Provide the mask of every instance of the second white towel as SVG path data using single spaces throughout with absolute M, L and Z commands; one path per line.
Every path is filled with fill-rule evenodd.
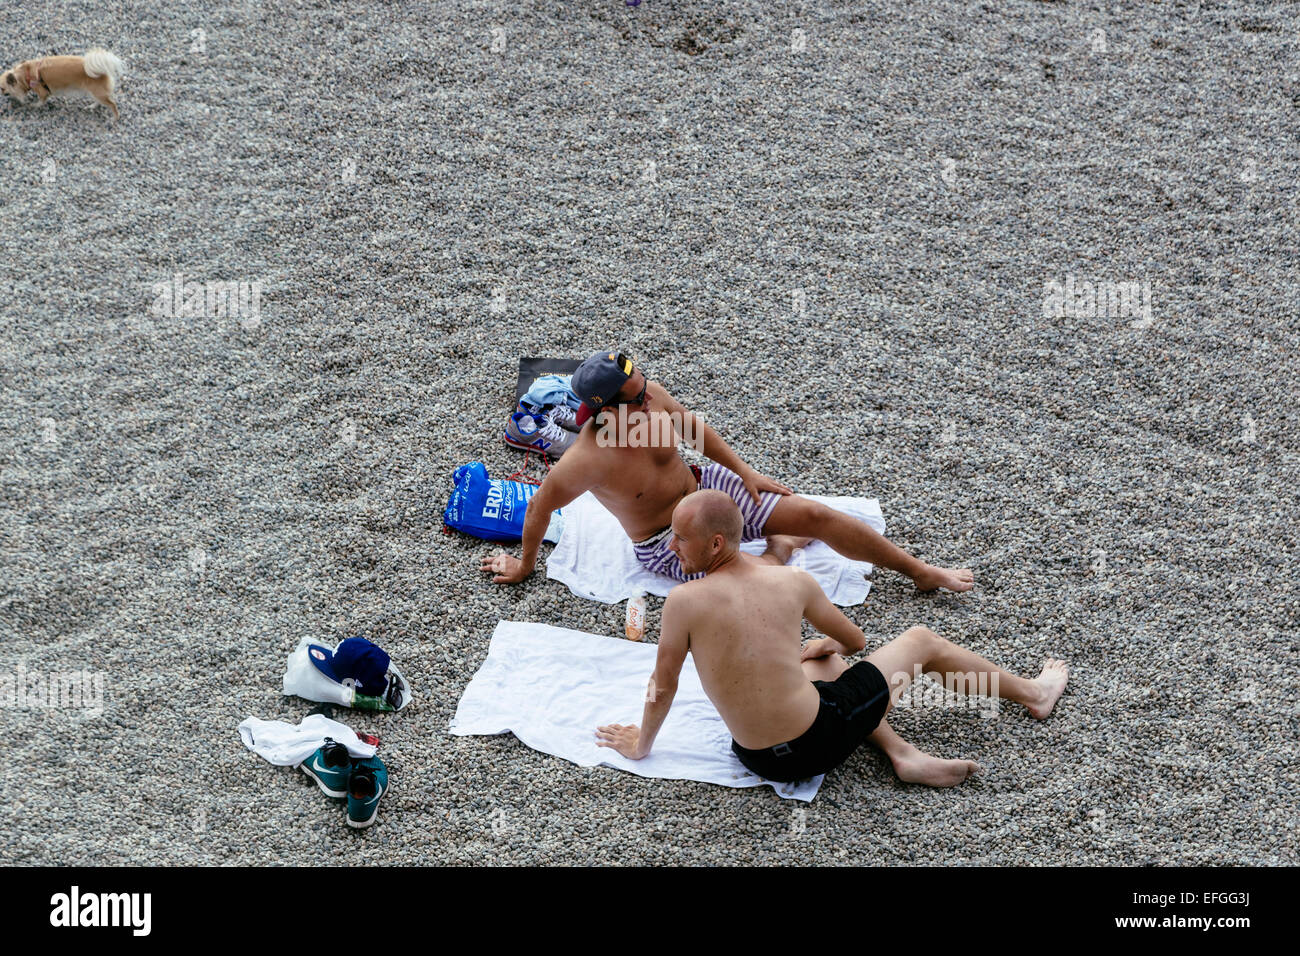
M 575 595 L 611 605 L 643 593 L 665 596 L 678 581 L 646 571 L 637 560 L 631 542 L 614 516 L 588 491 L 565 508 L 565 530 L 547 562 L 547 577 L 565 583 Z M 816 578 L 831 601 L 845 607 L 859 604 L 866 598 L 871 586 L 866 577 L 873 569 L 872 563 L 847 559 L 817 540 L 804 550 L 804 568 Z M 878 499 L 841 496 L 805 496 L 866 522 L 875 530 L 884 535 L 885 523 Z M 764 539 L 742 544 L 742 551 L 759 555 L 767 548 Z
M 583 766 L 605 765 L 647 777 L 694 780 L 734 787 L 769 785 L 782 797 L 811 802 L 824 778 L 820 776 L 788 784 L 768 781 L 747 770 L 731 750 L 731 734 L 703 690 L 692 657 L 688 656 L 681 671 L 676 696 L 648 757 L 634 761 L 596 743 L 595 727 L 609 723 L 640 724 L 646 686 L 654 667 L 657 647 L 538 623 L 501 621 L 493 634 L 488 655 L 463 694 L 449 730 L 456 735 L 493 735 L 512 732 L 527 746 Z

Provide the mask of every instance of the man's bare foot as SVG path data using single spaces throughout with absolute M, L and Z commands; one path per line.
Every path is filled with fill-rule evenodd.
M 774 535 L 767 536 L 767 548 L 761 557 L 765 560 L 775 564 L 785 565 L 795 550 L 805 547 L 814 540 L 813 538 L 788 535 Z
M 978 764 L 973 761 L 957 759 L 941 759 L 920 751 L 912 747 L 909 753 L 894 760 L 893 765 L 897 775 L 902 782 L 921 784 L 934 787 L 952 787 L 964 782 L 969 776 L 980 769 Z
M 1045 663 L 1042 673 L 1030 683 L 1036 686 L 1040 695 L 1039 699 L 1025 705 L 1033 717 L 1041 720 L 1049 715 L 1065 689 L 1068 677 L 1068 667 L 1062 659 L 1048 659 Z
M 917 588 L 922 591 L 929 591 L 942 588 L 955 592 L 964 592 L 973 588 L 973 572 L 969 569 L 946 569 L 931 565 L 926 565 L 925 569 L 916 575 L 913 579 Z

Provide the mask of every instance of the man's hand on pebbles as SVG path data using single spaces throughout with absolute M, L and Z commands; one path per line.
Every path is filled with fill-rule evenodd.
M 525 570 L 523 563 L 520 559 L 504 553 L 498 553 L 492 556 L 484 557 L 481 561 L 480 571 L 494 574 L 493 583 L 503 584 L 520 583 L 532 572 Z

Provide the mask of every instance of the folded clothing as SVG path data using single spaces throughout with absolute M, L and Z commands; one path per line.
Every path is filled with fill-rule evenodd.
M 561 405 L 576 410 L 582 403 L 570 388 L 571 375 L 547 374 L 536 378 L 527 391 L 519 400 L 520 404 L 536 412 L 540 412 L 546 408 Z
M 347 725 L 314 713 L 295 726 L 283 721 L 261 719 L 250 717 L 237 725 L 241 740 L 246 747 L 277 766 L 297 766 L 322 746 L 327 736 L 347 747 L 350 755 L 360 759 L 375 756 L 376 747 L 362 742 Z
M 649 572 L 638 560 L 632 543 L 614 516 L 588 491 L 564 508 L 565 524 L 559 542 L 547 560 L 546 577 L 565 583 L 575 595 L 611 604 L 645 593 L 665 596 L 678 582 L 669 576 Z M 844 558 L 824 543 L 814 540 L 799 556 L 802 568 L 814 576 L 832 602 L 843 607 L 862 603 L 872 586 L 865 578 L 874 569 L 871 563 Z M 885 523 L 878 499 L 841 496 L 805 496 L 863 521 L 883 535 Z M 767 544 L 762 538 L 741 545 L 742 552 L 762 554 Z
M 538 623 L 501 621 L 493 633 L 488 655 L 463 694 L 449 729 L 455 735 L 495 735 L 511 732 L 527 746 L 583 766 L 609 766 L 645 777 L 694 780 L 738 788 L 769 785 L 782 797 L 810 802 L 819 788 L 822 776 L 786 784 L 765 780 L 746 769 L 731 749 L 731 735 L 701 686 L 692 657 L 686 657 L 674 701 L 649 755 L 637 762 L 596 744 L 595 730 L 600 724 L 640 724 L 647 683 L 655 665 L 657 647 Z

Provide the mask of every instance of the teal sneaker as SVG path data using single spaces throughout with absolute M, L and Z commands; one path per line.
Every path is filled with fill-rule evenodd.
M 322 747 L 317 750 L 299 766 L 319 787 L 328 796 L 335 799 L 342 799 L 348 796 L 348 782 L 352 767 L 352 761 L 347 747 L 327 737 Z
M 347 804 L 348 826 L 355 828 L 364 828 L 370 826 L 376 819 L 379 801 L 388 788 L 388 773 L 382 761 L 376 756 L 353 761 L 347 789 Z

